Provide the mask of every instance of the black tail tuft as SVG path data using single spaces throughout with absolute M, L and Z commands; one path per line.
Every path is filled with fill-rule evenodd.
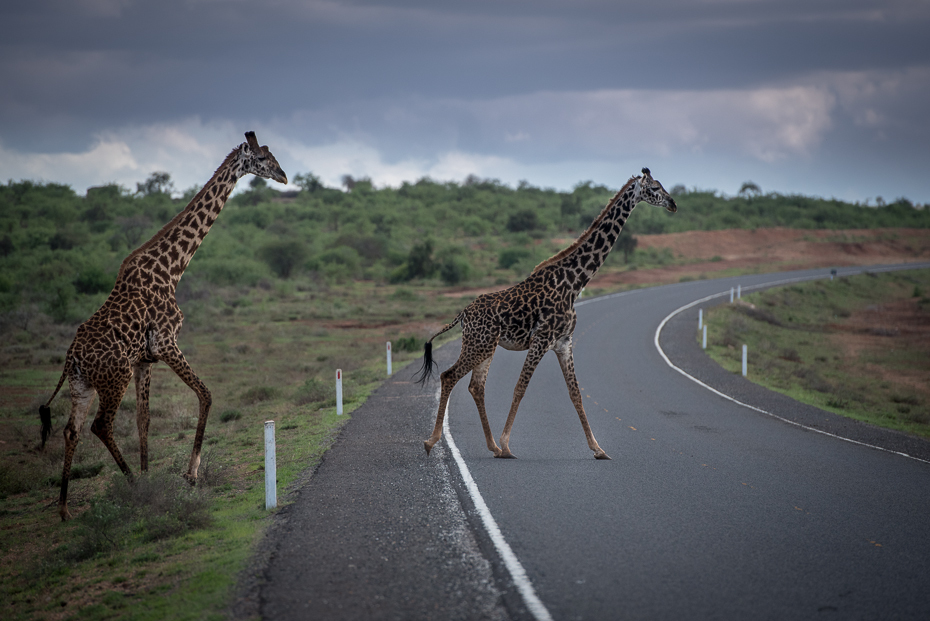
M 432 353 L 432 348 L 431 341 L 425 342 L 424 351 L 424 357 L 423 364 L 420 369 L 414 377 L 415 382 L 422 385 L 432 378 L 437 363 L 433 360 Z
M 51 420 L 51 411 L 49 405 L 41 405 L 39 410 L 41 425 L 41 445 L 43 449 L 51 433 L 51 429 L 52 425 Z

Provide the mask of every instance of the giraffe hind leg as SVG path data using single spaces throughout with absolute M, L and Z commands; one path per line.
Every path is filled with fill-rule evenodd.
M 501 450 L 495 441 L 490 428 L 485 405 L 485 385 L 491 361 L 493 357 L 493 350 L 492 354 L 479 363 L 472 371 L 472 377 L 469 386 L 469 390 L 474 400 L 477 407 L 485 436 L 488 449 L 493 452 L 495 456 L 501 455 Z
M 137 410 L 137 427 L 139 439 L 140 455 L 140 467 L 143 472 L 148 471 L 148 448 L 147 437 L 150 419 L 149 401 L 152 363 L 141 362 L 135 366 L 135 379 Z
M 488 365 L 497 345 L 497 338 L 476 338 L 473 333 L 463 332 L 462 348 L 459 358 L 450 368 L 440 374 L 441 387 L 439 407 L 433 433 L 424 443 L 424 447 L 428 456 L 435 443 L 440 439 L 447 405 L 452 390 L 459 380 L 487 359 Z M 483 422 L 487 434 L 490 430 L 485 418 Z M 484 344 L 475 346 L 475 342 L 483 342 Z M 494 450 L 489 444 L 489 449 Z
M 68 509 L 67 502 L 68 490 L 71 466 L 78 442 L 80 433 L 97 392 L 92 388 L 87 386 L 82 382 L 73 380 L 70 383 L 71 405 L 71 412 L 63 432 L 65 445 L 62 475 L 58 509 L 61 520 L 66 521 L 72 517 Z
M 424 441 L 424 447 L 428 457 L 433 447 L 440 440 L 447 405 L 452 390 L 459 380 L 471 370 L 461 358 L 450 368 L 440 374 L 441 388 L 439 407 L 436 420 L 433 431 L 430 437 Z

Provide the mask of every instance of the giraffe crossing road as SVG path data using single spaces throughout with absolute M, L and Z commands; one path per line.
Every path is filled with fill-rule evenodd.
M 523 416 L 512 441 L 520 459 L 499 461 L 488 451 L 470 393 L 463 389 L 453 391 L 449 403 L 451 433 L 479 491 L 551 618 L 717 618 L 804 619 L 834 612 L 844 618 L 924 619 L 930 611 L 925 579 L 930 573 L 930 535 L 924 525 L 930 508 L 930 464 L 811 432 L 727 401 L 673 371 L 661 358 L 652 341 L 659 321 L 683 304 L 741 283 L 743 287 L 796 275 L 775 274 L 645 289 L 578 304 L 576 360 L 586 409 L 613 461 L 594 461 L 581 436 L 557 361 L 543 359 L 522 403 Z M 418 429 L 435 413 L 435 386 L 417 387 L 409 367 L 396 373 L 353 417 L 324 463 L 278 518 L 263 546 L 266 558 L 255 571 L 261 581 L 242 593 L 243 608 L 277 619 L 450 618 L 537 619 L 525 605 L 477 517 L 443 441 L 424 457 Z M 721 381 L 743 401 L 843 433 L 847 423 L 742 382 L 731 374 L 713 375 L 694 338 L 697 310 L 665 333 L 668 355 L 710 383 Z M 486 394 L 490 426 L 497 430 L 504 424 L 523 356 L 507 350 L 496 355 Z M 870 428 L 858 439 L 930 457 L 930 444 Z M 458 354 L 458 341 L 436 350 L 438 362 L 449 365 Z

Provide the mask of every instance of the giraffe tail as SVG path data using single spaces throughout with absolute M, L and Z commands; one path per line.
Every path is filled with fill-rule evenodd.
M 461 312 L 452 322 L 444 326 L 440 331 L 435 334 L 425 343 L 423 364 L 414 377 L 414 382 L 418 384 L 423 385 L 433 377 L 435 369 L 438 365 L 433 358 L 432 353 L 432 341 L 437 337 L 451 329 L 461 321 L 462 315 Z
M 61 388 L 67 375 L 67 368 L 65 368 L 52 395 L 46 403 L 40 406 L 39 411 L 41 426 L 41 450 L 44 450 L 44 447 L 51 433 L 52 426 L 50 405 Z

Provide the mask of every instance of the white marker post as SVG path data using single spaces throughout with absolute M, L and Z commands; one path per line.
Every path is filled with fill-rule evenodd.
M 273 420 L 269 420 L 264 422 L 265 464 L 266 510 L 272 509 L 276 508 L 277 503 L 276 496 L 276 456 L 275 433 L 275 424 Z
M 734 301 L 734 289 L 735 288 L 731 287 L 730 296 L 730 303 L 733 303 Z
M 742 374 L 745 378 L 747 375 L 747 346 L 745 343 L 742 347 Z
M 337 415 L 343 415 L 343 396 L 342 377 L 342 373 L 341 369 L 337 369 L 336 374 L 336 403 Z
M 737 299 L 741 299 L 741 285 L 737 285 Z
M 703 309 L 699 309 L 699 328 L 700 330 L 703 326 Z
M 391 342 L 387 340 L 386 347 L 387 369 L 387 375 L 389 378 L 392 374 L 392 359 Z
M 706 350 L 707 344 L 707 327 L 705 323 L 703 326 L 703 331 L 702 348 Z

